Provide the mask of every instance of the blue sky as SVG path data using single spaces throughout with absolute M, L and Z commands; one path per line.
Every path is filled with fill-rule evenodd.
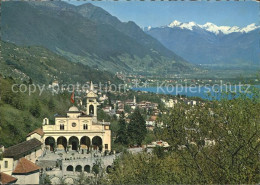
M 223 25 L 228 26 L 236 26 L 243 27 L 249 24 L 254 23 L 259 24 L 259 20 L 260 4 L 254 1 L 237 2 L 231 1 L 223 1 L 219 2 L 213 1 L 175 1 L 169 2 L 155 1 L 143 1 L 145 2 L 137 1 L 121 1 L 114 2 L 116 1 L 106 1 L 94 2 L 90 1 L 84 2 L 72 1 L 68 2 L 75 5 L 78 5 L 89 2 L 104 9 L 124 22 L 133 21 L 142 27 L 149 26 L 154 26 L 152 27 L 167 25 L 173 21 L 173 20 L 177 20 L 181 22 L 188 22 L 193 21 L 199 24 L 204 24 L 207 22 L 211 22 L 219 26 Z

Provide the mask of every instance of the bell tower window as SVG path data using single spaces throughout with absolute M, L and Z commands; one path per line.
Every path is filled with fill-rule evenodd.
M 95 106 L 91 105 L 89 107 L 89 114 L 95 115 L 94 114 L 94 107 Z

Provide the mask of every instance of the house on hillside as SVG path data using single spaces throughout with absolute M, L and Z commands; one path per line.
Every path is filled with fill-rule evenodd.
M 31 139 L 5 149 L 3 146 L 1 149 L 2 153 L 1 151 L 0 168 L 1 180 L 0 180 L 2 184 L 9 184 L 13 183 L 22 184 L 39 184 L 39 175 L 40 167 L 34 164 L 36 162 L 37 158 L 41 156 L 43 152 L 43 143 L 37 139 L 35 138 L 31 138 Z M 34 135 L 38 138 L 37 134 Z M 33 134 L 29 136 L 29 137 L 33 135 Z

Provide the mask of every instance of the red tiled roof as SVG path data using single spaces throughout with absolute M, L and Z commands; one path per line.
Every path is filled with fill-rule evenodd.
M 15 170 L 12 172 L 15 174 L 23 174 L 36 171 L 40 169 L 40 167 L 36 165 L 32 162 L 24 158 L 21 158 L 16 166 Z
M 40 128 L 37 129 L 29 133 L 27 136 L 28 137 L 35 133 L 39 134 L 41 136 L 45 135 L 44 134 L 43 130 Z
M 0 184 L 7 184 L 16 182 L 17 179 L 16 178 L 2 172 L 0 172 Z

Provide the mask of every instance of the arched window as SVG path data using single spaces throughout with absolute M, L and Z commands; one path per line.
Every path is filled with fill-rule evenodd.
M 73 167 L 74 166 L 70 165 L 67 167 L 67 171 L 73 171 Z
M 77 165 L 75 169 L 76 172 L 82 172 L 82 166 L 81 165 Z
M 84 167 L 84 171 L 90 173 L 90 167 L 91 166 L 87 165 Z
M 89 107 L 89 114 L 95 115 L 94 114 L 94 107 L 95 106 L 91 105 Z
M 48 125 L 48 121 L 49 122 L 47 118 L 45 118 L 44 117 L 43 122 L 44 125 Z

